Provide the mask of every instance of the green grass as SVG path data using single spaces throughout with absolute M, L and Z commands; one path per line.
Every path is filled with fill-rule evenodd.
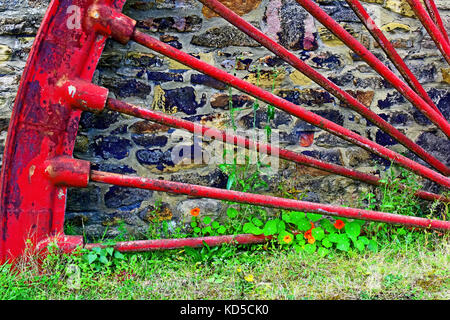
M 448 235 L 427 234 L 421 231 L 414 233 L 414 240 L 384 242 L 378 252 L 367 251 L 363 253 L 334 251 L 323 259 L 317 254 L 298 253 L 291 249 L 281 249 L 275 245 L 265 248 L 261 245 L 250 247 L 221 247 L 209 255 L 195 255 L 182 250 L 127 255 L 124 260 L 112 260 L 112 264 L 93 267 L 80 256 L 50 254 L 40 267 L 32 257 L 18 266 L 20 273 L 11 271 L 7 266 L 0 267 L 0 299 L 189 299 L 332 299 L 450 299 L 449 256 Z M 68 265 L 75 265 L 81 270 L 79 288 L 70 288 L 67 270 Z

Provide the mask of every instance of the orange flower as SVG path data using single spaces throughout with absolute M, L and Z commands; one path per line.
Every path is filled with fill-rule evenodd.
M 334 224 L 334 227 L 339 230 L 343 228 L 345 225 L 345 223 L 341 220 L 338 219 Z
M 200 213 L 200 209 L 198 208 L 193 208 L 192 210 L 191 208 L 190 214 L 195 217 L 199 215 Z
M 311 236 L 308 240 L 309 245 L 310 244 L 314 244 L 316 240 Z
M 290 235 L 286 235 L 285 237 L 284 235 L 283 241 L 284 243 L 289 244 L 291 242 L 292 242 L 293 239 L 292 238 Z
M 312 229 L 311 229 L 307 231 L 306 231 L 304 235 L 305 239 L 309 239 L 312 238 Z

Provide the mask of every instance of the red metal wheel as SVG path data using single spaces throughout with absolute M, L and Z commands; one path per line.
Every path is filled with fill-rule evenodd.
M 426 228 L 450 229 L 450 222 L 432 220 L 350 208 L 344 208 L 312 203 L 157 180 L 130 177 L 91 170 L 89 162 L 72 158 L 73 151 L 80 115 L 83 110 L 97 112 L 107 108 L 193 132 L 198 131 L 246 148 L 256 146 L 258 151 L 274 152 L 285 159 L 376 185 L 382 184 L 378 177 L 321 161 L 286 150 L 258 143 L 190 122 L 108 98 L 108 90 L 90 83 L 108 36 L 124 44 L 132 40 L 175 59 L 217 79 L 259 98 L 370 151 L 396 162 L 411 170 L 448 188 L 450 181 L 447 177 L 358 135 L 353 132 L 213 67 L 135 30 L 136 22 L 120 13 L 125 0 L 74 0 L 68 1 L 52 0 L 31 51 L 20 85 L 10 124 L 3 162 L 1 179 L 0 226 L 0 261 L 13 260 L 22 254 L 28 239 L 39 248 L 43 248 L 51 240 L 56 240 L 62 249 L 69 251 L 84 244 L 81 236 L 65 236 L 63 232 L 67 187 L 86 187 L 90 181 L 233 201 L 273 207 L 308 211 L 330 215 L 409 225 Z M 123 251 L 133 251 L 203 245 L 203 241 L 213 245 L 230 242 L 247 243 L 266 241 L 267 237 L 248 235 L 190 239 L 171 239 L 118 244 L 115 249 Z M 434 115 L 437 122 L 446 128 L 449 124 L 418 96 L 416 100 Z M 421 191 L 416 194 L 424 199 L 450 201 L 439 195 Z M 423 156 L 447 175 L 448 168 L 430 157 L 424 150 Z M 350 99 L 338 89 L 324 82 L 324 86 L 335 92 L 342 99 Z M 246 23 L 235 17 L 233 23 L 245 29 Z M 274 49 L 282 53 L 287 60 L 290 55 L 275 45 Z M 268 39 L 261 38 L 265 45 L 272 46 Z M 311 74 L 320 83 L 319 75 Z M 218 2 L 203 0 L 204 4 Z M 366 113 L 368 117 L 377 116 Z

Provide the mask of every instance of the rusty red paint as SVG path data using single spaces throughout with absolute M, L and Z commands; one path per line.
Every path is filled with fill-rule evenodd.
M 434 23 L 436 23 L 437 26 L 445 39 L 449 44 L 450 42 L 449 37 L 445 27 L 434 0 L 424 0 L 427 10 Z
M 131 187 L 156 191 L 187 195 L 195 197 L 202 197 L 275 208 L 316 213 L 331 216 L 382 222 L 387 223 L 426 228 L 446 230 L 450 230 L 450 222 L 381 212 L 344 207 L 340 207 L 290 199 L 280 198 L 271 196 L 234 191 L 202 186 L 169 181 L 130 176 L 106 172 L 92 170 L 90 178 L 93 182 L 109 184 L 125 187 Z
M 83 17 L 92 4 L 92 0 L 81 0 L 63 1 L 53 0 L 49 6 L 30 53 L 21 81 L 11 119 L 4 153 L 1 180 L 0 225 L 0 263 L 18 257 L 25 247 L 25 243 L 28 238 L 34 243 L 39 243 L 48 237 L 63 234 L 63 229 L 66 199 L 66 187 L 54 185 L 45 172 L 47 161 L 60 156 L 72 156 L 81 110 L 71 108 L 69 99 L 60 93 L 68 79 L 91 80 L 107 38 L 67 23 L 71 17 L 69 7 L 75 5 L 80 9 Z M 103 0 L 102 3 L 114 8 L 114 12 L 120 11 L 125 0 Z
M 121 252 L 136 252 L 173 249 L 180 249 L 186 247 L 203 247 L 205 243 L 211 247 L 226 244 L 248 244 L 263 243 L 273 238 L 270 236 L 246 234 L 240 234 L 238 235 L 229 235 L 191 238 L 168 239 L 146 240 L 137 241 L 119 242 L 113 245 L 114 249 Z M 97 247 L 104 248 L 109 246 L 102 244 L 86 244 L 85 248 L 90 249 Z
M 401 132 L 363 104 L 347 92 L 343 90 L 304 62 L 295 55 L 279 44 L 265 35 L 265 34 L 231 10 L 217 0 L 198 0 L 249 36 L 284 60 L 342 101 L 349 107 L 370 121 L 407 148 L 416 154 L 429 164 L 445 175 L 450 175 L 450 169 L 440 161 L 427 152 L 407 137 Z M 442 117 L 440 112 L 435 106 L 435 110 Z M 425 91 L 424 95 L 428 97 Z
M 440 30 L 436 25 L 419 0 L 407 0 L 407 1 L 415 13 L 418 18 L 422 23 L 426 30 L 433 40 L 447 62 L 450 65 L 450 44 Z
M 295 0 L 323 25 L 339 38 L 344 43 L 379 74 L 395 88 L 420 111 L 443 132 L 445 133 L 447 137 L 450 137 L 450 124 L 413 90 L 385 65 L 371 52 L 366 48 L 339 24 L 315 3 L 311 0 Z
M 370 16 L 361 3 L 357 0 L 345 0 L 366 27 L 371 34 L 403 77 L 414 90 L 442 117 L 443 116 L 439 109 L 435 105 L 431 98 L 400 56 L 395 49 L 391 42 L 389 41 L 381 30 Z

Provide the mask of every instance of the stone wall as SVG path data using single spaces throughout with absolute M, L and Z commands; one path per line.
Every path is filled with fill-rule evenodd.
M 229 104 L 230 98 L 235 109 L 234 120 L 239 130 L 252 130 L 254 125 L 262 132 L 267 124 L 278 134 L 280 146 L 325 160 L 367 172 L 377 173 L 385 169 L 389 164 L 363 150 L 280 111 L 276 111 L 274 119 L 267 123 L 267 107 L 261 103 L 254 120 L 253 107 L 254 99 L 233 89 L 231 95 L 225 85 L 133 43 L 124 46 L 109 41 L 95 75 L 95 82 L 110 89 L 113 97 L 222 129 L 231 128 Z M 376 127 L 348 108 L 301 74 L 194 0 L 129 0 L 124 12 L 139 21 L 138 26 L 144 31 L 175 47 L 264 88 L 275 92 L 282 97 L 394 150 L 416 158 Z M 357 97 L 360 101 L 394 125 L 445 163 L 449 164 L 450 142 L 417 110 L 293 0 L 223 0 L 233 9 L 331 80 Z M 193 150 L 200 150 L 201 142 L 189 142 L 191 135 L 159 125 L 107 111 L 99 116 L 83 113 L 74 156 L 89 160 L 100 170 L 187 182 L 224 188 L 228 178 L 216 165 L 175 163 L 171 157 L 172 150 L 182 139 Z M 121 224 L 137 235 L 144 233 L 152 221 L 166 219 L 173 224 L 189 221 L 189 209 L 199 207 L 203 214 L 219 216 L 225 205 L 218 201 L 100 185 L 93 185 L 85 190 L 69 190 L 67 220 L 74 226 L 84 226 L 86 235 L 99 238 L 105 231 L 108 236 L 117 235 L 117 225 Z M 450 70 L 428 35 L 404 0 L 366 0 L 364 5 L 382 28 L 447 118 L 450 113 Z M 49 1 L 33 0 L 0 0 L 0 141 L 2 149 L 17 88 L 33 39 Z M 305 167 L 281 161 L 279 171 L 265 177 L 270 188 L 258 192 L 280 195 L 279 186 L 302 194 L 304 200 L 338 204 L 351 204 L 369 187 L 348 179 Z M 390 67 L 393 67 L 345 2 L 336 0 L 316 0 L 326 11 Z M 436 0 L 446 25 L 450 27 L 450 1 Z M 437 187 L 426 184 L 435 191 Z

